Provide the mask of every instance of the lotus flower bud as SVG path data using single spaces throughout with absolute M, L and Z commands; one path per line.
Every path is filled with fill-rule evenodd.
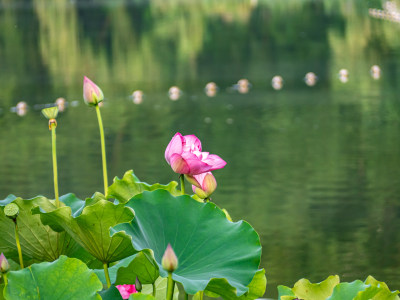
M 4 208 L 4 214 L 9 218 L 15 220 L 17 217 L 19 213 L 19 207 L 14 203 L 8 203 Z
M 142 285 L 138 277 L 136 275 L 135 285 L 135 289 L 136 287 L 137 292 L 141 292 L 142 288 Z
M 5 257 L 3 253 L 1 253 L 0 258 L 0 273 L 7 273 L 9 271 L 10 267 L 9 263 Z
M 169 272 L 172 272 L 176 270 L 178 266 L 178 260 L 175 253 L 170 244 L 168 244 L 168 245 L 165 252 L 162 258 L 162 266 L 164 269 L 165 270 Z
M 191 183 L 192 183 L 192 188 L 194 193 L 199 197 L 203 199 L 205 199 L 209 197 L 215 190 L 217 186 L 217 183 L 214 176 L 213 176 L 211 172 L 208 172 L 197 175 L 189 176 L 191 175 L 186 175 L 187 180 Z
M 102 90 L 93 82 L 88 78 L 85 75 L 83 85 L 83 96 L 85 103 L 89 105 L 94 106 L 98 105 L 99 103 L 103 101 L 104 97 Z
M 49 118 L 49 130 L 51 130 L 53 126 L 57 126 L 56 118 L 58 114 L 58 107 L 56 106 L 52 107 L 50 107 L 48 108 L 42 109 L 42 113 L 48 120 Z

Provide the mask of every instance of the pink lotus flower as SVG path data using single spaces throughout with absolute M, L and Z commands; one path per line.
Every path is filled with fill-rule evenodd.
M 104 97 L 102 90 L 93 82 L 88 78 L 84 75 L 83 88 L 83 97 L 86 104 L 91 105 L 97 105 L 101 102 L 103 101 Z
M 214 170 L 223 168 L 227 163 L 217 155 L 206 152 L 202 152 L 201 143 L 197 137 L 193 135 L 182 136 L 178 131 L 174 136 L 168 145 L 165 152 L 165 159 L 171 166 L 174 172 L 181 174 L 196 175 Z
M 215 190 L 217 186 L 217 183 L 215 178 L 212 174 L 211 172 L 208 172 L 197 175 L 189 176 L 191 175 L 186 175 L 187 180 L 191 183 L 192 183 L 192 188 L 194 193 L 198 196 L 203 199 L 208 198 Z
M 135 287 L 135 285 L 130 285 L 126 284 L 124 285 L 118 285 L 116 286 L 120 293 L 123 299 L 129 299 L 130 295 L 134 293 L 137 293 L 137 291 Z

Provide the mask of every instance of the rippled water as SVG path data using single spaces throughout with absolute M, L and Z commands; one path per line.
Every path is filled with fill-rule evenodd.
M 268 283 L 266 297 L 277 297 L 277 284 L 291 285 L 303 276 L 319 282 L 331 274 L 339 274 L 343 280 L 365 279 L 369 273 L 388 283 L 392 290 L 400 288 L 400 203 L 400 172 L 399 57 L 399 23 L 368 17 L 368 7 L 382 8 L 382 2 L 334 1 L 327 3 L 311 1 L 236 1 L 205 1 L 181 2 L 177 1 L 121 2 L 116 3 L 55 1 L 51 4 L 43 0 L 15 2 L 0 0 L 0 198 L 12 193 L 27 198 L 40 194 L 52 196 L 51 144 L 47 123 L 36 106 L 51 102 L 62 95 L 70 103 L 78 99 L 77 106 L 70 105 L 59 118 L 57 127 L 60 188 L 61 193 L 73 192 L 83 199 L 102 189 L 101 157 L 95 111 L 82 103 L 82 77 L 87 75 L 102 87 L 107 99 L 102 109 L 105 126 L 110 179 L 132 169 L 143 181 L 164 183 L 178 179 L 164 160 L 164 150 L 174 133 L 195 134 L 202 140 L 204 148 L 228 161 L 227 168 L 214 172 L 219 186 L 212 200 L 230 212 L 234 220 L 245 219 L 259 232 L 263 246 L 262 267 L 266 268 Z M 248 94 L 240 94 L 231 87 L 242 77 L 253 83 Z M 31 108 L 23 118 L 9 111 L 18 101 L 26 101 Z M 182 98 L 175 102 L 168 99 L 168 88 L 175 84 L 183 90 Z M 220 87 L 217 96 L 210 98 L 205 95 L 204 86 L 212 80 Z M 313 87 L 306 86 L 302 78 L 311 71 L 317 74 L 319 82 Z M 139 105 L 133 104 L 130 95 L 136 88 L 144 91 L 144 102 Z M 274 75 L 283 76 L 283 90 L 274 91 L 270 82 Z M 378 81 L 371 78 L 370 67 L 375 64 L 381 66 L 382 76 Z M 345 85 L 338 80 L 338 73 L 343 67 L 349 70 L 349 80 Z

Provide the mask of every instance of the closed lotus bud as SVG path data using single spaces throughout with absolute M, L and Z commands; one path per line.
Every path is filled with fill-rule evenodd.
M 15 220 L 17 217 L 19 213 L 19 207 L 14 203 L 8 203 L 4 208 L 4 214 L 9 218 Z
M 9 263 L 5 257 L 3 253 L 1 253 L 0 258 L 0 273 L 7 273 L 9 271 L 10 267 Z
M 86 104 L 94 106 L 98 105 L 99 103 L 103 101 L 104 97 L 102 90 L 93 82 L 88 78 L 85 75 L 83 85 L 83 97 Z
M 162 266 L 164 269 L 165 270 L 169 272 L 172 272 L 176 270 L 178 266 L 178 260 L 175 253 L 170 244 L 169 243 L 164 254 L 162 258 Z
M 208 172 L 197 175 L 189 176 L 191 175 L 186 175 L 186 177 L 191 184 L 192 182 L 192 188 L 194 193 L 199 197 L 203 199 L 208 198 L 215 190 L 217 186 L 217 183 L 214 176 L 213 176 L 211 172 Z
M 142 288 L 142 285 L 138 277 L 136 275 L 135 285 L 135 289 L 136 287 L 137 292 L 141 292 Z

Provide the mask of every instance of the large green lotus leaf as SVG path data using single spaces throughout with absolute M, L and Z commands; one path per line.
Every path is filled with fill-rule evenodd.
M 276 288 L 278 288 L 278 299 L 283 299 L 291 297 L 293 297 L 295 298 L 295 296 L 291 288 L 288 287 L 283 285 L 280 285 Z M 291 299 L 293 298 L 289 298 Z
M 151 250 L 146 249 L 138 253 L 128 266 L 119 268 L 117 271 L 115 285 L 126 284 L 134 284 L 137 276 L 142 284 L 151 284 L 155 282 L 159 276 L 158 266 L 154 259 L 153 254 Z
M 110 263 L 124 258 L 137 252 L 132 246 L 131 237 L 122 232 L 117 233 L 109 236 L 109 228 L 120 223 L 131 221 L 134 216 L 134 211 L 123 204 L 116 205 L 106 200 L 95 200 L 93 205 L 85 206 L 81 213 L 77 216 L 72 215 L 71 206 L 66 206 L 48 210 L 42 207 L 32 211 L 35 213 L 40 214 L 42 223 L 54 227 L 61 227 L 78 243 L 93 256 L 103 263 Z M 86 203 L 90 202 L 90 198 Z
M 102 299 L 103 300 L 123 300 L 123 299 L 119 291 L 115 286 L 112 286 L 108 289 L 104 290 L 99 293 Z
M 67 206 L 71 207 L 72 214 L 75 215 L 79 215 L 85 206 L 85 201 L 82 200 L 78 198 L 73 194 L 71 192 L 60 197 L 60 201 L 64 203 Z
M 200 203 L 186 195 L 175 197 L 165 190 L 158 190 L 151 192 L 143 192 L 132 199 L 125 205 L 134 209 L 137 215 L 130 223 L 117 225 L 111 232 L 123 230 L 132 237 L 132 242 L 136 250 L 153 249 L 156 262 L 159 266 L 161 276 L 166 277 L 167 273 L 161 266 L 161 259 L 169 242 L 174 249 L 180 264 L 173 274 L 173 279 L 181 283 L 187 293 L 192 294 L 204 290 L 210 282 L 216 278 L 225 278 L 237 291 L 237 297 L 248 291 L 248 286 L 257 272 L 260 261 L 261 247 L 258 235 L 248 223 L 241 221 L 233 223 L 228 220 L 222 210 L 212 203 Z
M 32 199 L 26 200 L 9 196 L 8 198 L 0 202 L 0 232 L 3 232 L 0 236 L 0 251 L 10 258 L 18 261 L 18 254 L 15 240 L 14 225 L 13 221 L 5 216 L 4 211 L 4 205 L 12 202 L 19 206 L 19 213 L 17 219 L 18 229 L 24 262 L 28 264 L 32 262 L 48 261 L 52 261 L 56 259 L 62 254 L 68 255 L 75 251 L 78 246 L 72 238 L 65 232 L 59 233 L 55 232 L 48 226 L 42 224 L 39 216 L 33 215 L 31 210 L 36 207 L 41 206 L 48 208 L 54 207 L 54 201 L 41 196 L 36 197 Z
M 155 296 L 156 300 L 165 300 L 166 298 L 167 286 L 167 282 L 168 282 L 167 278 L 160 277 L 155 281 L 154 286 L 156 290 L 156 294 Z M 145 294 L 152 294 L 153 292 L 153 285 L 149 284 L 145 284 L 142 289 L 142 293 Z M 174 292 L 173 296 L 173 300 L 178 300 L 179 298 L 179 290 L 177 285 L 175 284 Z
M 38 299 L 79 300 L 83 299 L 88 300 L 102 298 L 96 293 L 102 289 L 102 285 L 97 277 L 84 263 L 77 259 L 62 256 L 57 260 L 50 263 L 46 262 L 38 264 L 34 264 L 27 268 L 17 271 L 12 271 L 8 273 L 8 283 L 5 289 L 5 298 L 8 300 L 16 300 L 27 299 L 34 300 Z
M 300 299 L 307 300 L 319 300 L 328 298 L 332 293 L 335 286 L 339 284 L 339 276 L 335 275 L 331 275 L 325 280 L 319 283 L 310 283 L 310 281 L 306 279 L 302 279 L 296 282 L 292 290 L 295 296 Z
M 5 206 L 10 203 L 16 199 L 18 198 L 15 195 L 11 194 L 7 196 L 4 200 L 0 200 L 0 206 Z
M 157 183 L 152 185 L 142 182 L 135 176 L 132 170 L 128 170 L 124 175 L 122 179 L 115 177 L 112 185 L 108 189 L 108 198 L 113 198 L 117 199 L 121 203 L 125 203 L 131 199 L 132 197 L 145 191 L 151 191 L 159 189 L 163 189 L 168 191 L 172 194 L 176 196 L 181 195 L 181 191 L 177 189 L 178 183 L 175 181 L 170 182 L 168 185 L 162 185 Z
M 78 248 L 74 251 L 67 255 L 69 256 L 67 257 L 76 258 L 80 260 L 86 264 L 90 269 L 98 269 L 103 268 L 103 263 L 93 256 L 82 247 L 78 244 L 77 243 Z
M 111 283 L 116 285 L 129 284 L 134 284 L 137 276 L 142 284 L 151 284 L 155 282 L 159 276 L 158 266 L 155 261 L 151 250 L 146 249 L 136 254 L 123 259 L 114 265 L 109 268 L 109 274 Z M 103 283 L 104 285 L 106 282 L 105 277 L 103 269 L 94 270 L 96 274 Z
M 265 276 L 265 269 L 260 269 L 262 270 L 258 270 L 250 284 L 248 285 L 249 291 L 243 295 L 239 297 L 236 294 L 236 289 L 229 285 L 226 279 L 216 279 L 210 282 L 207 286 L 205 292 L 207 296 L 214 297 L 221 297 L 228 300 L 232 299 L 249 300 L 260 298 L 264 295 L 266 288 L 267 280 Z
M 377 300 L 398 300 L 400 299 L 398 295 L 400 293 L 397 290 L 393 292 L 389 289 L 385 282 L 381 282 L 376 280 L 374 277 L 370 276 L 367 276 L 369 277 L 365 280 L 365 284 L 370 285 L 370 288 L 363 292 L 361 292 L 353 299 L 356 300 L 370 300 L 368 299 Z M 372 288 L 378 288 L 377 292 L 373 295 L 371 294 L 370 290 L 372 290 Z
M 129 256 L 117 262 L 108 268 L 110 280 L 111 283 L 114 284 L 117 276 L 117 272 L 119 268 L 123 267 L 127 267 L 136 256 L 136 253 L 135 255 Z M 93 270 L 100 280 L 104 285 L 107 284 L 105 277 L 103 266 L 103 265 Z
M 346 282 L 343 282 L 335 286 L 333 290 L 332 295 L 329 297 L 325 299 L 329 300 L 342 300 L 347 299 L 351 300 L 354 299 L 359 292 L 364 291 L 369 287 L 369 286 L 365 284 L 361 281 L 360 280 L 356 280 L 350 283 Z M 373 288 L 376 290 L 375 295 L 377 291 L 377 288 Z

